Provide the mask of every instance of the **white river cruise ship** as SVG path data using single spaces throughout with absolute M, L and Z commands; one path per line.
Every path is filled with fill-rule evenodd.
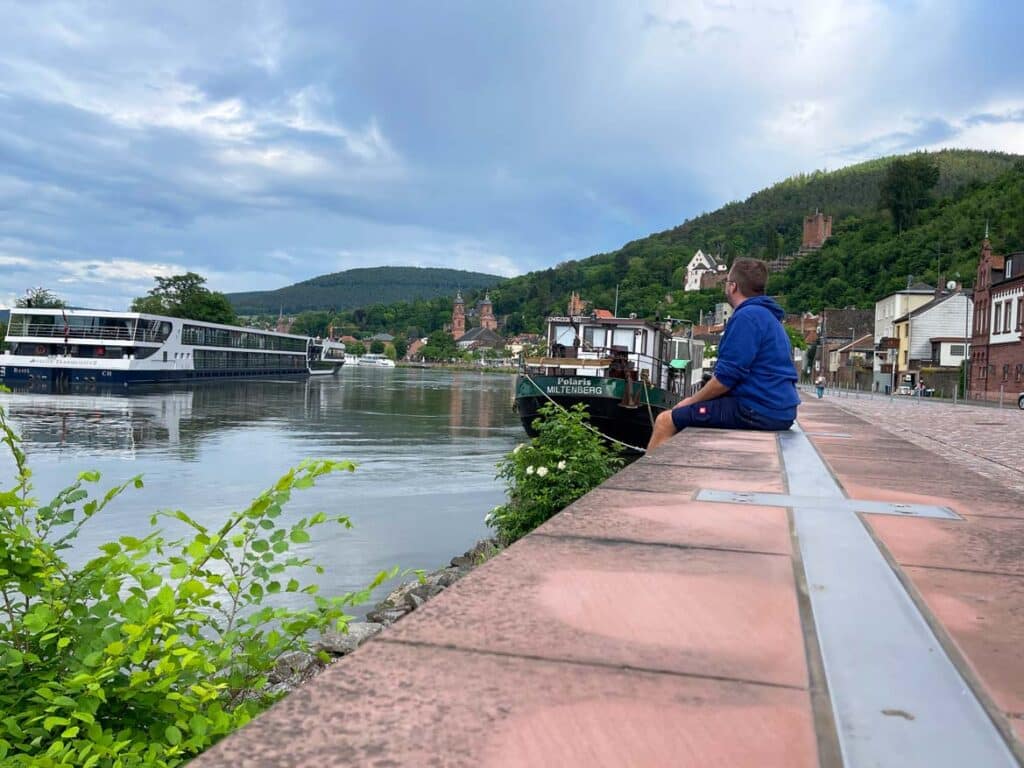
M 12 309 L 4 349 L 0 357 L 0 384 L 40 384 L 60 388 L 78 384 L 126 386 L 176 381 L 196 381 L 228 377 L 307 376 L 323 349 L 304 336 L 139 313 L 50 309 Z

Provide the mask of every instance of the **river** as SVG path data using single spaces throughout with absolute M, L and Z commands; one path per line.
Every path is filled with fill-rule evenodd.
M 23 440 L 33 473 L 34 495 L 46 501 L 85 468 L 102 472 L 102 490 L 141 473 L 146 487 L 128 491 L 87 524 L 68 560 L 80 565 L 95 554 L 99 545 L 125 535 L 140 536 L 150 532 L 149 517 L 157 509 L 181 509 L 213 528 L 231 511 L 241 508 L 289 468 L 308 456 L 356 461 L 357 472 L 326 476 L 312 489 L 295 492 L 284 514 L 294 520 L 321 511 L 349 515 L 355 527 L 320 526 L 302 551 L 327 569 L 316 579 L 323 595 L 337 595 L 364 587 L 377 572 L 397 565 L 404 569 L 437 569 L 489 533 L 482 518 L 505 498 L 503 486 L 495 477 L 497 461 L 525 437 L 512 408 L 512 376 L 405 368 L 373 369 L 346 366 L 337 376 L 300 380 L 254 380 L 199 384 L 186 388 L 157 388 L 129 394 L 0 394 L 0 402 Z M 11 485 L 13 463 L 6 453 L 0 456 L 0 489 Z

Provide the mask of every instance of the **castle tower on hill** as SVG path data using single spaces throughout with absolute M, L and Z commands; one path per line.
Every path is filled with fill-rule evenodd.
M 568 306 L 568 314 L 570 317 L 582 315 L 584 314 L 586 304 L 580 297 L 579 293 L 575 291 L 571 293 Z
M 488 293 L 487 293 L 479 306 L 480 327 L 493 331 L 497 331 L 497 322 L 493 312 L 493 306 Z
M 465 305 L 460 290 L 456 297 L 453 308 L 452 317 L 452 333 L 454 340 L 460 339 L 465 333 Z
M 823 243 L 832 235 L 832 216 L 827 216 L 816 210 L 815 214 L 805 217 L 803 226 L 802 249 L 816 249 L 822 247 Z

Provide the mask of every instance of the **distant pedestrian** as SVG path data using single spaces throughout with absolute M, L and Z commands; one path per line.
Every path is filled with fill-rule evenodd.
M 925 383 L 922 378 L 921 380 L 919 380 L 916 393 L 918 397 L 923 397 L 925 393 Z
M 821 400 L 823 397 L 826 381 L 824 376 L 819 376 L 815 381 L 815 385 L 817 396 Z

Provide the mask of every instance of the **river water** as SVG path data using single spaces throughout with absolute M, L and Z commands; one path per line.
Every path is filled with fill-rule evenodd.
M 182 509 L 209 527 L 216 527 L 230 511 L 240 509 L 290 467 L 307 457 L 346 459 L 358 463 L 356 472 L 325 476 L 314 488 L 294 493 L 284 515 L 294 520 L 322 511 L 350 515 L 353 529 L 325 525 L 313 530 L 313 541 L 298 550 L 325 567 L 325 573 L 315 577 L 323 595 L 337 595 L 364 587 L 378 571 L 392 567 L 436 569 L 489 533 L 482 520 L 491 507 L 504 501 L 504 488 L 495 478 L 496 462 L 525 437 L 511 406 L 514 386 L 512 376 L 404 368 L 372 369 L 346 366 L 338 376 L 299 380 L 264 380 L 221 382 L 122 394 L 0 394 L 0 403 L 22 437 L 33 473 L 34 495 L 46 501 L 85 468 L 102 472 L 102 490 L 141 473 L 146 487 L 128 491 L 86 525 L 69 559 L 79 565 L 96 554 L 98 545 L 125 535 L 142 536 L 150 532 L 149 517 L 157 509 Z M 13 461 L 0 454 L 0 489 L 11 485 Z M 183 534 L 167 521 L 161 523 L 167 534 Z

